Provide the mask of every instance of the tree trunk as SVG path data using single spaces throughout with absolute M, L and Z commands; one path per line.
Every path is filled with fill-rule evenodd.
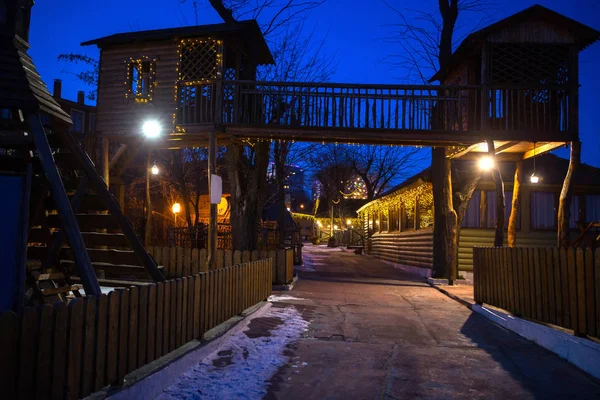
M 457 226 L 457 217 L 453 207 L 451 173 L 451 161 L 445 157 L 445 148 L 434 148 L 432 151 L 432 175 L 434 206 L 434 227 L 433 238 L 434 248 L 433 261 L 434 273 L 435 277 L 445 277 L 451 279 L 455 274 L 455 257 Z
M 231 192 L 231 220 L 233 249 L 238 250 L 254 250 L 258 248 L 258 231 L 265 199 L 267 186 L 266 174 L 268 166 L 270 143 L 263 141 L 255 144 L 253 148 L 254 155 L 250 161 L 244 153 L 244 146 L 237 144 L 228 145 L 226 156 L 229 181 Z
M 279 242 L 279 247 L 283 249 L 285 246 L 285 213 L 286 209 L 285 202 L 285 161 L 287 157 L 286 144 L 279 141 L 276 141 L 274 145 L 274 152 L 275 170 L 277 190 L 278 210 L 278 220 Z
M 487 193 L 485 190 L 481 190 L 480 193 L 480 227 L 483 228 L 487 228 L 488 226 L 488 214 L 487 207 L 488 209 L 487 200 Z
M 559 201 L 558 218 L 558 247 L 569 247 L 569 232 L 570 210 L 572 194 L 571 185 L 572 177 L 580 163 L 581 141 L 575 141 L 571 143 L 570 160 L 569 166 L 560 195 Z
M 505 204 L 504 185 L 499 167 L 497 163 L 495 163 L 492 173 L 496 191 L 496 221 L 494 247 L 502 247 L 504 243 L 505 208 Z M 488 140 L 488 151 L 491 157 L 495 157 L 495 148 L 493 140 Z
M 514 178 L 513 191 L 512 203 L 511 212 L 509 219 L 508 226 L 508 247 L 516 247 L 516 235 L 517 219 L 520 207 L 520 193 L 522 181 L 522 161 L 520 160 L 516 162 L 516 166 Z

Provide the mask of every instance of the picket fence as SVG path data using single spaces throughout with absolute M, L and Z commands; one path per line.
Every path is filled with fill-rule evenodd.
M 475 301 L 481 304 L 486 303 L 506 310 L 518 316 L 571 329 L 579 336 L 589 335 L 595 337 L 600 337 L 600 249 L 548 248 L 514 248 L 499 247 L 495 248 L 474 248 L 474 289 Z
M 75 399 L 84 397 L 109 385 L 123 384 L 125 375 L 159 358 L 192 340 L 202 338 L 205 332 L 251 306 L 264 300 L 271 294 L 273 265 L 273 259 L 264 259 L 225 267 L 214 271 L 202 272 L 160 283 L 113 291 L 106 295 L 71 300 L 68 304 L 62 303 L 26 308 L 21 317 L 10 311 L 0 314 L 0 387 L 4 399 Z
M 151 246 L 146 249 L 154 258 L 158 265 L 163 266 L 163 273 L 167 279 L 182 277 L 209 271 L 207 263 L 207 253 L 206 249 L 201 249 L 185 247 L 169 247 Z M 215 270 L 221 269 L 237 264 L 270 258 L 273 259 L 273 284 L 285 284 L 290 282 L 293 278 L 294 250 L 288 249 L 265 251 L 260 251 L 256 250 L 252 251 L 226 250 L 219 249 L 216 253 L 215 258 Z

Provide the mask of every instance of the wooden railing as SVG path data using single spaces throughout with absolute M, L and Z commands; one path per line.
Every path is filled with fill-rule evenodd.
M 153 257 L 159 266 L 163 266 L 163 273 L 167 279 L 178 278 L 204 272 L 208 272 L 207 257 L 207 249 L 194 249 L 187 247 L 169 247 L 151 246 L 146 249 Z M 273 260 L 272 267 L 273 269 L 272 276 L 274 284 L 287 284 L 293 279 L 294 249 L 289 249 L 265 251 L 235 251 L 218 249 L 215 256 L 215 269 L 217 270 L 235 265 L 269 258 Z
M 27 399 L 36 398 L 73 399 L 82 398 L 111 384 L 121 384 L 126 374 L 165 355 L 192 340 L 202 338 L 205 332 L 271 295 L 272 259 L 242 264 L 161 283 L 115 291 L 97 298 L 92 297 L 75 299 L 66 304 L 46 305 L 35 308 L 26 308 L 22 318 L 11 312 L 0 314 L 0 384 L 3 399 Z
M 534 87 L 504 86 L 485 87 L 477 86 L 397 85 L 383 85 L 238 81 L 224 81 L 222 96 L 215 97 L 216 83 L 206 83 L 194 86 L 187 86 L 180 90 L 177 121 L 178 125 L 210 123 L 215 121 L 215 102 L 218 97 L 223 97 L 221 122 L 226 125 L 275 126 L 294 128 L 307 128 L 382 129 L 402 131 L 437 131 L 460 132 L 488 130 L 502 131 L 565 132 L 569 127 L 568 121 L 569 105 L 566 88 L 545 86 Z
M 565 248 L 474 248 L 474 287 L 475 301 L 502 308 L 518 316 L 571 329 L 578 335 L 585 335 L 600 337 L 600 250 Z

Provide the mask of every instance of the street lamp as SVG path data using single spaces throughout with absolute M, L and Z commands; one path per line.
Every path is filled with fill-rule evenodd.
M 484 156 L 479 159 L 478 164 L 479 168 L 484 171 L 489 171 L 493 168 L 495 164 L 494 159 L 490 156 Z
M 175 222 L 175 226 L 177 226 L 177 215 L 181 210 L 181 205 L 178 203 L 174 203 L 172 206 L 172 211 L 174 214 Z
M 151 168 L 151 173 L 154 175 L 158 175 L 160 171 L 158 166 L 155 163 Z
M 143 134 L 148 138 L 154 139 L 155 138 L 159 137 L 161 133 L 161 127 L 158 121 L 154 120 L 148 120 L 143 124 L 142 129 Z

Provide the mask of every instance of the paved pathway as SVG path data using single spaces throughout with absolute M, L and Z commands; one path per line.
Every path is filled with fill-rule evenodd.
M 308 330 L 296 341 L 287 345 L 288 362 L 272 377 L 267 399 L 403 399 L 422 398 L 445 399 L 585 399 L 600 398 L 600 383 L 547 351 L 492 323 L 418 280 L 375 259 L 321 246 L 305 246 L 306 264 L 300 272 L 300 280 L 292 292 L 279 293 L 299 299 L 282 298 L 273 307 L 287 307 L 292 305 L 309 324 Z

